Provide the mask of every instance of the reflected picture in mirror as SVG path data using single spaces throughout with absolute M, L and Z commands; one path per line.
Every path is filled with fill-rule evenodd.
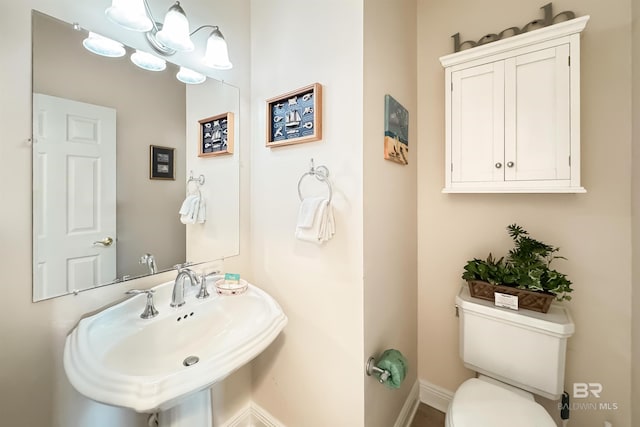
M 166 179 L 175 180 L 175 170 L 174 165 L 175 153 L 175 149 L 170 147 L 162 147 L 154 145 L 150 145 L 150 160 L 149 173 L 150 179 Z
M 118 58 L 106 58 L 84 50 L 83 43 L 89 32 L 74 30 L 72 25 L 35 11 L 32 15 L 33 48 L 33 300 L 37 301 L 150 274 L 148 255 L 152 256 L 156 272 L 162 272 L 187 261 L 197 263 L 237 255 L 239 234 L 238 228 L 222 232 L 206 225 L 197 230 L 190 230 L 180 222 L 178 211 L 185 197 L 188 153 L 194 149 L 197 157 L 197 140 L 190 141 L 190 132 L 198 132 L 198 122 L 189 118 L 226 111 L 239 111 L 239 93 L 237 88 L 211 79 L 194 89 L 177 80 L 178 66 L 167 62 L 164 72 L 145 71 L 135 66 L 126 55 Z M 209 173 L 225 174 L 217 179 L 232 184 L 225 187 L 223 215 L 237 216 L 239 207 L 238 156 Z M 173 174 L 174 179 L 149 179 L 150 146 L 162 147 L 172 154 L 171 170 L 164 171 L 163 178 Z M 186 241 L 191 238 L 198 242 L 204 239 L 213 242 L 208 251 L 199 250 L 188 253 Z M 204 111 L 202 99 L 209 100 Z M 126 48 L 128 54 L 135 53 L 135 49 Z

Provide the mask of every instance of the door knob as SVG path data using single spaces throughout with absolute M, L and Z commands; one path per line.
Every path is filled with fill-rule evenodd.
M 507 167 L 512 168 L 514 166 L 514 162 L 511 161 L 507 163 Z
M 499 162 L 495 164 L 495 167 L 499 169 L 502 167 L 502 163 Z
M 107 237 L 103 239 L 98 241 L 93 242 L 93 244 L 94 246 L 99 244 L 100 245 L 107 247 L 110 246 L 113 242 L 113 238 L 109 237 Z

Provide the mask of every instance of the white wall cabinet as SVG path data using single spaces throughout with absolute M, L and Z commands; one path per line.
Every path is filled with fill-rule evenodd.
M 446 144 L 445 187 L 442 192 L 455 193 L 507 192 L 516 193 L 580 193 L 586 191 L 580 184 L 580 89 L 579 51 L 580 33 L 590 17 L 585 16 L 442 57 L 441 62 L 445 68 L 446 116 Z

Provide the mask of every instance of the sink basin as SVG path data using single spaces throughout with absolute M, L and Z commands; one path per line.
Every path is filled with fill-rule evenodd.
M 146 295 L 138 295 L 81 320 L 73 331 L 67 337 L 64 350 L 64 368 L 70 382 L 80 393 L 98 402 L 130 408 L 139 412 L 163 411 L 177 405 L 183 397 L 208 388 L 248 362 L 264 350 L 277 336 L 287 323 L 287 318 L 275 300 L 265 292 L 251 284 L 242 295 L 220 296 L 213 289 L 209 298 L 200 300 L 195 297 L 197 288 L 187 289 L 186 304 L 176 309 L 169 306 L 173 284 L 172 280 L 155 288 L 154 304 L 159 311 L 158 316 L 146 320 L 139 317 L 145 306 Z

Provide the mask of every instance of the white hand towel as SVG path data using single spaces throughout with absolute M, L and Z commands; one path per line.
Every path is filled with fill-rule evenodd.
M 196 222 L 199 223 L 205 223 L 206 219 L 206 208 L 205 199 L 201 197 L 200 196 L 199 201 Z
M 297 226 L 296 229 L 295 236 L 300 240 L 310 241 L 318 243 L 319 241 L 320 229 L 322 220 L 326 206 L 326 200 L 322 199 L 320 203 L 317 204 L 317 208 L 310 212 L 307 205 L 304 209 L 299 209 L 299 216 L 303 216 L 303 218 L 298 220 L 299 223 L 306 225 L 308 216 L 312 218 L 311 226 L 308 227 L 304 226 L 303 227 Z M 307 204 L 311 204 L 314 202 L 308 201 Z M 306 199 L 302 202 L 304 205 Z
M 198 214 L 201 198 L 197 196 L 193 204 L 193 208 L 189 211 L 188 216 L 188 223 L 193 224 L 195 225 Z
M 183 202 L 179 211 L 180 216 L 180 220 L 183 224 L 187 224 L 189 221 L 189 214 L 193 208 L 193 204 L 197 196 L 192 195 L 188 195 Z
M 306 224 L 309 216 L 312 215 L 308 211 L 308 206 L 304 209 L 300 209 L 299 214 L 298 225 L 296 229 L 295 236 L 298 240 L 309 241 L 317 244 L 321 244 L 332 238 L 335 232 L 335 227 L 332 207 L 327 199 L 322 199 L 319 203 L 312 216 L 312 222 L 309 227 L 303 227 L 299 224 Z M 308 203 L 315 203 L 315 201 Z
M 324 242 L 331 239 L 335 233 L 335 219 L 333 213 L 333 209 L 331 204 L 327 202 L 327 206 L 324 212 L 323 220 L 321 224 L 320 235 L 320 240 Z
M 194 223 L 197 216 L 198 211 L 198 207 L 200 199 L 198 195 L 188 195 L 185 199 L 179 211 L 180 216 L 180 220 L 183 224 L 187 224 Z
M 312 198 L 306 198 L 302 200 L 299 210 L 298 215 L 297 227 L 302 228 L 311 228 L 315 219 L 321 203 L 326 200 L 321 197 L 314 197 Z

